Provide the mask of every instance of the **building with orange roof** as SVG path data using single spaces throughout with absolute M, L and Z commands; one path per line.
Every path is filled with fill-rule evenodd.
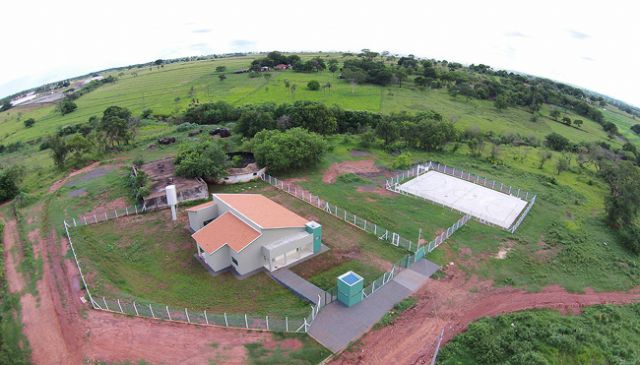
M 261 270 L 274 271 L 280 268 L 290 266 L 321 251 L 322 230 L 320 224 L 302 217 L 260 194 L 212 194 L 212 201 L 188 208 L 189 222 L 197 248 L 197 257 L 214 273 L 230 270 L 242 277 Z

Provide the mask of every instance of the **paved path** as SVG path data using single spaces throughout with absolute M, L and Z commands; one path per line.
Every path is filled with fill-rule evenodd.
M 324 301 L 325 295 L 325 291 L 316 286 L 305 279 L 299 276 L 292 271 L 286 268 L 283 268 L 271 273 L 272 278 L 286 287 L 302 298 L 311 302 L 317 305 L 318 299 L 318 294 Z
M 364 335 L 375 324 L 397 303 L 406 298 L 421 287 L 433 273 L 440 269 L 437 265 L 424 259 L 414 263 L 411 267 L 400 272 L 386 285 L 366 298 L 360 303 L 350 308 L 345 307 L 337 301 L 333 302 L 322 309 L 310 327 L 309 334 L 320 343 L 335 353 L 343 350 L 352 342 Z

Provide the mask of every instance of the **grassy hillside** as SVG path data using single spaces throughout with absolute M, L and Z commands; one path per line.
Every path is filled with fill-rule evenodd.
M 247 68 L 253 57 L 239 57 L 169 64 L 161 68 L 156 67 L 112 72 L 119 79 L 117 83 L 104 85 L 78 99 L 78 110 L 63 116 L 52 105 L 39 107 L 28 106 L 15 108 L 0 114 L 0 143 L 6 145 L 19 141 L 25 142 L 53 132 L 59 127 L 88 121 L 88 117 L 100 115 L 105 108 L 112 105 L 126 107 L 136 114 L 149 107 L 156 113 L 165 115 L 175 114 L 185 110 L 193 98 L 198 99 L 200 103 L 223 100 L 236 105 L 267 102 L 281 103 L 302 100 L 320 101 L 329 105 L 337 104 L 347 109 L 387 113 L 405 111 L 415 112 L 429 110 L 435 110 L 454 122 L 462 129 L 469 126 L 475 126 L 498 133 L 518 132 L 524 135 L 532 135 L 541 139 L 550 132 L 558 132 L 575 142 L 586 141 L 607 140 L 607 135 L 598 124 L 567 111 L 567 115 L 573 119 L 583 119 L 586 123 L 580 128 L 569 127 L 545 117 L 541 118 L 536 122 L 531 122 L 531 113 L 515 106 L 499 112 L 490 101 L 450 96 L 444 89 L 420 90 L 409 80 L 400 87 L 396 86 L 382 87 L 368 84 L 354 85 L 337 78 L 338 72 L 301 73 L 292 71 L 270 72 L 271 76 L 268 80 L 263 77 L 251 78 L 246 74 L 232 74 L 234 70 Z M 631 117 L 620 111 L 608 111 L 606 118 L 617 124 L 626 137 L 629 126 L 635 124 Z M 307 90 L 306 85 L 309 80 L 318 80 L 321 85 L 331 82 L 331 88 L 318 91 Z M 227 79 L 221 82 L 215 69 L 223 64 L 226 68 Z M 36 127 L 25 128 L 22 121 L 28 118 L 36 118 Z M 283 85 L 285 79 L 296 85 L 295 94 Z M 544 106 L 540 112 L 544 115 L 548 115 L 550 107 Z M 341 56 L 324 54 L 328 58 Z

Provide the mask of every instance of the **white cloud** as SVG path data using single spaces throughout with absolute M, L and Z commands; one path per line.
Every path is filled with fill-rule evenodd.
M 623 65 L 640 65 L 640 26 L 635 17 L 640 7 L 636 2 L 613 0 L 606 3 L 544 0 L 533 3 L 462 0 L 456 2 L 406 1 L 391 3 L 387 1 L 333 0 L 310 4 L 294 0 L 239 2 L 183 1 L 179 3 L 166 1 L 128 1 L 118 0 L 96 4 L 91 1 L 13 1 L 3 4 L 3 20 L 0 24 L 0 32 L 3 36 L 3 56 L 0 60 L 0 96 L 45 82 L 111 67 L 138 63 L 163 58 L 209 53 L 280 50 L 287 51 L 356 51 L 362 48 L 450 60 L 466 63 L 484 63 L 494 67 L 525 72 L 585 87 L 640 105 L 640 95 L 637 91 L 640 74 Z

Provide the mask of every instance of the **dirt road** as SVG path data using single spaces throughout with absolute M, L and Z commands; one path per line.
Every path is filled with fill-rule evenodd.
M 362 338 L 361 344 L 350 351 L 340 355 L 332 364 L 429 364 L 434 353 L 436 341 L 441 330 L 445 327 L 445 336 L 443 344 L 465 329 L 472 322 L 482 317 L 536 308 L 550 308 L 571 313 L 579 313 L 581 307 L 598 304 L 618 304 L 629 303 L 640 300 L 640 290 L 627 293 L 612 292 L 608 293 L 596 293 L 589 290 L 583 294 L 572 294 L 559 287 L 549 287 L 537 293 L 531 293 L 520 290 L 500 288 L 493 288 L 490 281 L 481 281 L 476 278 L 467 279 L 463 273 L 452 267 L 447 269 L 447 278 L 442 280 L 431 280 L 417 293 L 418 301 L 417 306 L 406 312 L 392 325 L 369 333 Z

